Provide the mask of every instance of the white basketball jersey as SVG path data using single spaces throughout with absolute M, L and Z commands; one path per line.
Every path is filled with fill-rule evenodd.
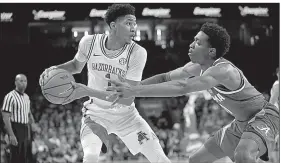
M 114 51 L 110 51 L 110 56 L 108 53 L 109 51 L 105 47 L 105 40 L 109 37 L 105 34 L 97 34 L 92 36 L 93 37 L 87 58 L 88 58 L 87 64 L 88 72 L 88 86 L 91 88 L 102 91 L 105 91 L 108 86 L 110 86 L 110 83 L 108 83 L 107 79 L 111 79 L 115 80 L 120 81 L 118 75 L 125 80 L 128 68 L 128 62 L 130 58 L 133 49 L 136 44 L 133 40 L 130 44 L 126 44 L 121 49 Z M 90 97 L 91 101 L 99 106 L 110 106 L 111 102 L 106 101 L 98 99 L 99 98 Z

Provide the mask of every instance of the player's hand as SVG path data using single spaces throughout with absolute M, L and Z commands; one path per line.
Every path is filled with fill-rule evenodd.
M 52 66 L 52 67 L 45 69 L 44 71 L 40 76 L 39 81 L 39 85 L 42 86 L 44 85 L 44 78 L 48 78 L 49 74 L 50 71 L 58 68 L 56 66 Z
M 71 87 L 67 90 L 59 94 L 63 94 L 69 91 L 72 91 L 73 88 L 73 91 L 70 96 L 66 99 L 65 100 L 62 104 L 63 105 L 67 104 L 77 99 L 79 99 L 83 97 L 87 96 L 88 87 L 86 85 L 79 83 L 74 82 L 72 81 L 71 83 L 72 87 Z
M 13 134 L 11 137 L 10 135 L 8 140 L 9 142 L 8 143 L 14 146 L 17 146 L 18 144 L 17 139 Z
M 134 96 L 135 94 L 135 93 L 132 89 L 132 88 L 128 83 L 115 81 L 116 80 L 109 80 L 108 82 L 112 84 L 112 86 L 110 86 L 105 90 L 110 91 L 114 92 L 110 95 L 106 97 L 109 98 L 116 98 L 116 100 L 111 104 L 113 105 L 118 102 L 121 98 L 129 98 Z

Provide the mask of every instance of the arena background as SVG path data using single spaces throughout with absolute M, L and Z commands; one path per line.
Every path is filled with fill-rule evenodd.
M 4 97 L 14 86 L 14 78 L 16 74 L 23 73 L 27 75 L 28 81 L 27 94 L 31 97 L 33 114 L 38 128 L 31 135 L 33 140 L 31 162 L 81 162 L 83 154 L 79 138 L 81 111 L 82 104 L 86 99 L 77 100 L 65 106 L 51 104 L 42 97 L 38 83 L 39 77 L 45 68 L 70 60 L 74 57 L 80 39 L 87 34 L 108 32 L 108 28 L 102 18 L 105 11 L 110 4 L 100 3 L 69 4 L 49 3 L 34 4 L 30 3 L 22 4 L 7 4 L 0 4 L 1 20 L 0 26 L 1 76 L 1 86 L 0 97 L 2 101 Z M 275 74 L 276 69 L 279 65 L 279 3 L 249 4 L 214 3 L 210 4 L 180 3 L 173 4 L 165 3 L 135 3 L 138 28 L 135 40 L 147 50 L 148 58 L 143 77 L 144 79 L 155 74 L 166 72 L 182 66 L 189 61 L 187 53 L 190 44 L 203 22 L 215 22 L 225 27 L 231 36 L 232 41 L 230 50 L 226 57 L 242 70 L 250 82 L 268 99 L 272 85 L 277 78 Z M 150 120 L 149 122 L 158 136 L 165 152 L 175 162 L 184 162 L 192 151 L 197 150 L 207 138 L 211 134 L 232 120 L 233 118 L 216 104 L 206 92 L 200 92 L 189 95 L 175 98 L 136 98 L 136 105 L 144 110 Z M 146 160 L 140 155 L 132 156 L 121 141 L 112 135 L 112 147 L 106 155 L 101 154 L 101 162 L 123 162 L 127 160 L 134 162 L 142 162 Z M 1 163 L 5 161 L 6 148 L 3 138 L 4 134 L 1 134 Z M 86 69 L 80 74 L 74 76 L 77 82 L 87 83 Z M 227 158 L 217 162 L 230 162 Z

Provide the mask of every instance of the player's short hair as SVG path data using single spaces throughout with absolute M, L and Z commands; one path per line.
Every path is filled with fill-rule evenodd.
M 105 20 L 108 25 L 110 25 L 110 23 L 114 21 L 118 18 L 122 16 L 129 15 L 135 15 L 135 9 L 132 5 L 128 4 L 114 4 L 110 6 L 109 6 L 105 15 Z
M 209 40 L 208 40 L 211 46 L 216 49 L 216 59 L 222 57 L 229 51 L 230 45 L 230 37 L 228 33 L 225 28 L 222 27 L 217 24 L 208 22 L 203 24 L 200 30 L 209 36 Z

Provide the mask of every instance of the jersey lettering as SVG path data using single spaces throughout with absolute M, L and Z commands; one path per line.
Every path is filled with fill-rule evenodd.
M 114 67 L 114 66 L 102 63 L 92 63 L 92 70 L 102 71 L 112 74 L 120 76 L 124 78 L 125 78 L 126 74 L 126 71 L 117 67 Z

